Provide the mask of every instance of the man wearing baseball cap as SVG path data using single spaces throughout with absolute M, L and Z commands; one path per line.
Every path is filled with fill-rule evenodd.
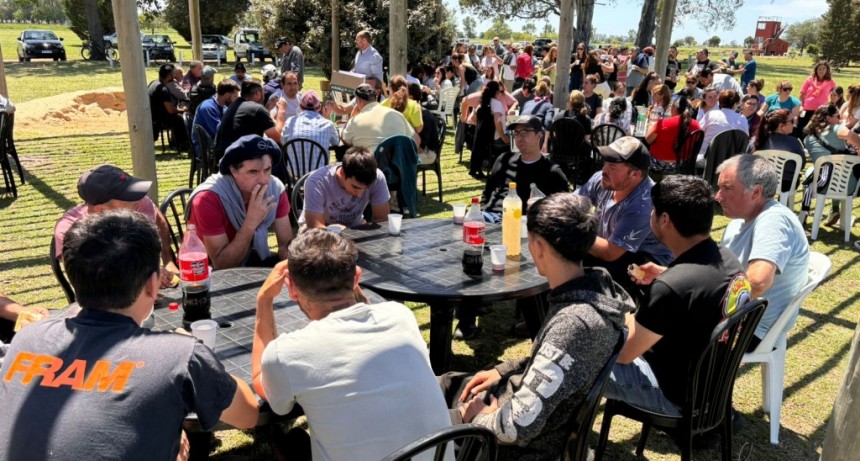
M 272 176 L 272 166 L 281 162 L 281 150 L 275 142 L 257 135 L 244 135 L 228 147 L 220 161 L 219 172 L 209 177 L 194 190 L 190 197 L 190 214 L 188 222 L 195 225 L 214 268 L 219 269 L 242 266 L 272 266 L 279 261 L 285 259 L 288 245 L 293 236 L 289 218 L 290 204 L 283 183 L 277 178 Z M 278 254 L 271 253 L 268 244 L 268 230 L 270 226 L 274 228 L 278 244 Z
M 167 221 L 148 196 L 152 181 L 135 178 L 116 166 L 108 164 L 103 164 L 81 175 L 78 181 L 77 190 L 84 204 L 76 206 L 67 211 L 57 222 L 54 229 L 55 251 L 57 259 L 62 259 L 62 252 L 64 236 L 74 223 L 88 215 L 115 209 L 128 209 L 139 213 L 156 225 L 162 244 L 161 254 L 163 263 L 162 274 L 162 286 L 172 285 L 173 274 L 178 274 L 179 270 L 175 265 Z
M 339 144 L 339 138 L 333 123 L 320 114 L 321 104 L 317 91 L 309 90 L 302 95 L 299 106 L 301 110 L 296 116 L 288 118 L 282 131 L 281 138 L 284 143 L 294 139 L 307 139 L 316 142 L 321 145 L 326 153 L 331 145 Z
M 200 81 L 192 86 L 189 91 L 189 97 L 190 101 L 189 110 L 189 114 L 193 117 L 196 113 L 197 108 L 207 100 L 215 95 L 217 91 L 214 80 L 217 70 L 210 66 L 203 66 L 201 74 Z
M 622 286 L 637 300 L 641 295 L 641 289 L 631 281 L 627 271 L 629 265 L 653 262 L 665 266 L 672 261 L 671 253 L 667 247 L 658 241 L 651 230 L 650 221 L 652 204 L 651 189 L 654 183 L 648 175 L 651 159 L 648 149 L 637 138 L 625 136 L 608 145 L 598 148 L 604 163 L 602 171 L 597 172 L 576 193 L 587 196 L 595 207 L 599 221 L 598 236 L 584 262 L 585 266 L 601 266 L 608 270 L 613 279 Z
M 380 142 L 391 136 L 400 135 L 412 137 L 416 144 L 420 146 L 420 138 L 402 113 L 390 108 L 383 106 L 376 102 L 376 95 L 373 87 L 365 83 L 358 86 L 355 91 L 355 101 L 357 114 L 350 119 L 343 132 L 342 137 L 343 142 L 350 146 L 363 147 L 373 153 Z

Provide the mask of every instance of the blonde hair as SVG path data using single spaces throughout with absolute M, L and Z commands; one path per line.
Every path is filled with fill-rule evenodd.
M 655 103 L 659 103 L 664 109 L 668 109 L 671 106 L 672 96 L 671 90 L 665 84 L 660 84 L 655 86 L 652 90 L 652 95 L 659 95 L 660 100 L 658 101 L 655 97 Z
M 585 106 L 585 97 L 583 93 L 579 90 L 572 90 L 569 95 L 568 105 L 567 103 L 568 109 L 572 112 L 578 112 L 582 115 L 587 115 L 587 109 Z
M 541 80 L 537 85 L 533 93 L 538 97 L 545 97 L 551 95 L 550 91 L 549 86 L 545 81 Z

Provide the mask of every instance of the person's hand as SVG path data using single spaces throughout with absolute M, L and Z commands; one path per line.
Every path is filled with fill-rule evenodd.
M 486 405 L 482 399 L 478 397 L 474 397 L 463 405 L 459 410 L 464 423 L 469 423 L 479 414 L 490 414 L 494 412 L 498 409 L 498 399 L 494 396 L 490 396 L 490 405 Z
M 48 318 L 49 314 L 45 308 L 39 307 L 25 307 L 24 309 L 18 312 L 18 318 L 15 327 L 15 331 L 18 331 L 31 324 Z
M 630 270 L 628 267 L 628 274 L 633 282 L 639 285 L 649 285 L 661 274 L 667 269 L 664 267 L 650 262 L 644 263 L 646 264 L 636 266 L 636 270 Z
M 286 111 L 287 107 L 287 104 L 285 99 L 281 98 L 279 98 L 276 104 L 277 108 L 278 108 L 279 112 L 284 111 Z
M 253 187 L 245 219 L 245 223 L 255 229 L 261 224 L 270 211 L 274 210 L 277 205 L 274 197 L 267 195 L 267 187 L 259 184 Z
M 495 369 L 488 370 L 482 371 L 474 375 L 471 380 L 467 383 L 465 388 L 459 399 L 462 402 L 466 402 L 470 396 L 473 396 L 487 389 L 494 384 L 501 380 L 501 374 Z
M 288 271 L 288 261 L 284 260 L 276 264 L 263 284 L 258 294 L 258 298 L 272 300 L 279 295 L 284 284 L 286 275 Z
M 160 268 L 160 276 L 161 288 L 172 288 L 177 287 L 180 281 L 179 276 L 180 271 L 179 270 L 172 261 Z

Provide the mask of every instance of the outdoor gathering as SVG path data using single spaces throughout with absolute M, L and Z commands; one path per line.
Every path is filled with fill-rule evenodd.
M 856 0 L 635 1 L 331 0 L 137 0 L 0 0 L 0 409 L 0 461 L 37 460 L 566 460 L 855 460 L 860 420 L 860 228 L 853 205 L 860 188 L 860 11 Z

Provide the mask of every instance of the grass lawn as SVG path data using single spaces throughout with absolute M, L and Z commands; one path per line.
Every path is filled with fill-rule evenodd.
M 779 447 L 768 444 L 768 419 L 762 414 L 759 366 L 743 366 L 735 392 L 734 405 L 746 418 L 746 428 L 734 437 L 735 459 L 742 453 L 741 459 L 775 459 L 798 461 L 817 457 L 848 358 L 850 341 L 860 310 L 858 252 L 849 244 L 843 244 L 840 232 L 823 227 L 812 250 L 824 253 L 834 262 L 831 274 L 807 300 L 789 340 L 780 443 Z M 23 304 L 57 308 L 66 303 L 49 269 L 48 248 L 54 222 L 64 211 L 79 202 L 75 184 L 80 173 L 100 163 L 109 162 L 132 171 L 128 133 L 82 132 L 71 123 L 61 129 L 17 129 L 16 141 L 27 176 L 27 185 L 19 186 L 19 198 L 0 197 L 0 289 Z M 11 100 L 18 103 L 81 89 L 122 85 L 119 69 L 107 69 L 107 65 L 73 61 L 69 62 L 5 63 Z M 454 342 L 453 370 L 475 370 L 499 360 L 527 355 L 531 343 L 510 338 L 506 333 L 513 321 L 512 305 L 503 302 L 494 313 L 480 320 L 485 332 L 476 340 Z M 464 203 L 481 192 L 482 184 L 472 179 L 454 154 L 452 135 L 442 151 L 445 203 L 436 202 L 436 182 L 431 173 L 426 197 L 420 197 L 419 211 L 423 217 L 448 217 L 453 203 Z M 805 58 L 759 58 L 759 75 L 767 80 L 768 89 L 783 77 L 793 81 L 797 89 L 812 67 Z M 189 164 L 187 157 L 170 152 L 162 155 L 157 147 L 156 156 L 160 196 L 186 184 Z M 243 431 L 227 431 L 218 435 L 224 441 L 215 453 L 246 456 L 252 459 L 268 459 L 268 449 Z M 640 427 L 620 417 L 614 421 L 607 459 L 632 459 Z M 651 460 L 678 459 L 679 451 L 668 438 L 655 432 L 649 439 L 646 455 Z M 4 26 L 0 31 L 0 42 L 9 58 L 14 51 L 15 32 Z M 426 337 L 429 333 L 429 312 L 425 305 L 411 305 Z M 850 68 L 835 76 L 841 86 L 860 81 L 860 68 Z M 308 88 L 318 88 L 320 73 L 311 68 L 305 82 Z M 696 459 L 715 460 L 720 458 L 718 449 L 696 452 Z M 713 234 L 719 239 L 728 221 L 718 216 Z M 148 68 L 147 78 L 154 78 L 156 67 Z M 75 43 L 67 32 L 65 41 Z M 860 236 L 855 229 L 852 242 Z M 594 427 L 599 429 L 600 417 Z

